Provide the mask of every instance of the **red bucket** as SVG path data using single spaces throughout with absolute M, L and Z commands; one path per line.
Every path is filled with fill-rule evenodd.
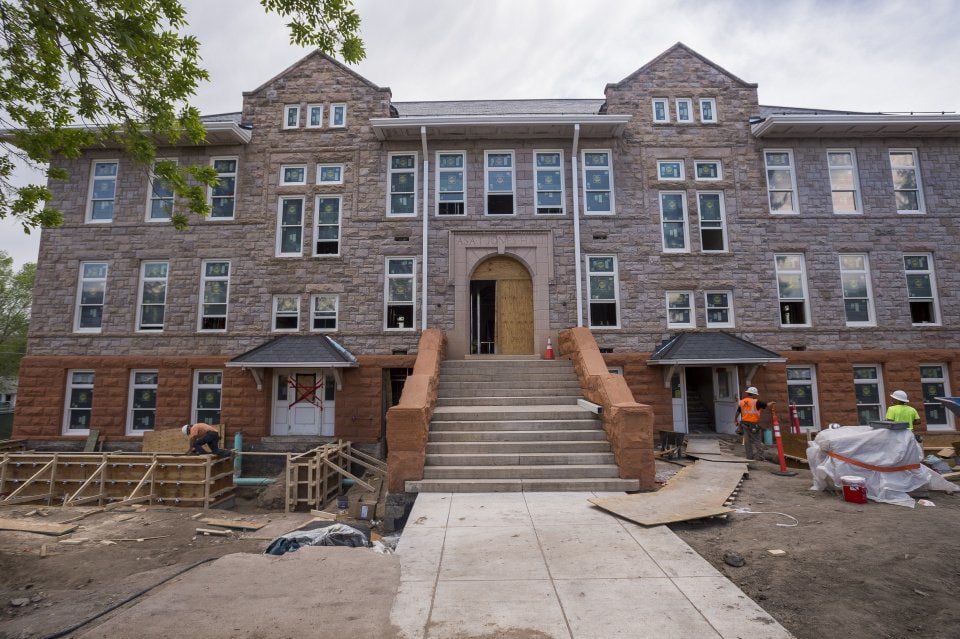
M 851 503 L 857 503 L 862 504 L 867 503 L 866 481 L 863 477 L 857 476 L 842 476 L 841 479 L 844 500 Z

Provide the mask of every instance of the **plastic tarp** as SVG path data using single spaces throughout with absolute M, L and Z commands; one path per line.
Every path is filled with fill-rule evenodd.
M 272 541 L 266 550 L 264 554 L 275 555 L 282 555 L 289 552 L 293 552 L 304 546 L 334 546 L 367 547 L 371 544 L 365 535 L 360 531 L 350 526 L 338 523 L 322 528 L 311 530 L 298 530 L 280 536 Z
M 907 493 L 922 489 L 938 490 L 950 493 L 960 489 L 929 468 L 921 464 L 922 450 L 911 430 L 892 430 L 867 426 L 848 426 L 819 432 L 807 449 L 807 457 L 814 481 L 813 489 L 841 488 L 841 476 L 854 475 L 865 478 L 868 498 L 875 501 L 913 507 L 916 503 Z M 873 470 L 829 456 L 828 452 L 869 465 L 884 468 L 892 468 L 920 464 L 916 469 L 889 471 Z

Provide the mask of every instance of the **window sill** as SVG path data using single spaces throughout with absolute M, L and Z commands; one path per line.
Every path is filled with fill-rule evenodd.
M 398 214 L 386 213 L 385 217 L 389 219 L 412 219 L 418 217 L 418 213 L 406 214 Z
M 299 333 L 301 329 L 297 328 L 295 329 L 273 329 L 272 328 L 271 333 L 285 333 L 283 334 Z
M 735 324 L 711 324 L 707 323 L 706 328 L 711 329 L 732 329 L 736 328 Z
M 956 427 L 948 424 L 927 424 L 927 430 L 930 432 L 956 432 Z
M 199 334 L 225 334 L 229 331 L 226 329 L 198 329 L 197 332 Z
M 915 328 L 937 328 L 942 327 L 942 323 L 935 323 L 932 322 L 928 323 L 912 323 L 911 326 Z
M 584 215 L 586 217 L 610 217 L 615 216 L 615 211 L 603 212 L 586 212 L 585 210 Z
M 591 325 L 588 327 L 592 330 L 620 330 L 622 326 L 616 325 L 618 326 L 595 326 Z
M 849 322 L 844 325 L 848 328 L 876 328 L 876 322 L 856 323 L 851 323 Z
M 85 219 L 85 224 L 109 224 L 113 222 L 113 220 L 112 219 L 108 220 L 101 220 Z
M 72 333 L 77 334 L 94 335 L 102 333 L 102 328 L 100 329 L 75 329 Z
M 901 211 L 899 210 L 895 212 L 899 215 L 909 215 L 913 216 L 924 215 L 927 213 L 923 210 L 919 211 Z
M 296 254 L 275 254 L 275 258 L 285 259 L 296 258 L 301 258 L 303 257 L 303 253 L 300 253 Z
M 695 325 L 672 325 L 668 324 L 667 327 L 668 330 L 693 330 L 697 328 Z
M 89 429 L 82 430 L 76 429 L 71 429 L 69 430 L 63 430 L 61 436 L 69 437 L 72 436 L 84 437 L 89 436 L 90 432 Z
M 780 323 L 780 328 L 788 329 L 797 329 L 812 328 L 812 324 L 784 324 Z
M 412 333 L 416 331 L 416 328 L 410 327 L 412 328 L 385 328 L 383 332 L 392 333 Z
M 782 217 L 797 216 L 801 215 L 799 211 L 785 212 L 778 212 L 770 211 L 770 215 L 776 217 Z

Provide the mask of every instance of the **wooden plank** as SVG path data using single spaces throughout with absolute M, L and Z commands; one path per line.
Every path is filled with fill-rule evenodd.
M 701 459 L 707 461 L 722 463 L 747 463 L 752 460 L 741 457 L 723 453 L 716 454 L 696 453 L 689 453 L 688 451 L 687 456 L 697 459 Z
M 711 454 L 718 455 L 722 454 L 718 439 L 707 439 L 691 438 L 687 437 L 685 452 L 688 454 Z
M 196 528 L 196 533 L 201 535 L 216 536 L 229 536 L 232 532 L 228 530 L 214 529 Z
M 662 488 L 656 492 L 593 498 L 588 501 L 603 509 L 642 525 L 650 526 L 702 518 L 732 512 L 731 508 L 724 505 L 747 471 L 745 464 L 698 462 L 681 470 Z
M 27 532 L 57 536 L 67 534 L 77 529 L 78 524 L 66 524 L 42 522 L 24 521 L 12 519 L 0 519 L 0 530 Z
M 184 453 L 188 452 L 188 439 L 182 432 L 180 428 L 173 429 L 150 431 L 145 431 L 142 436 L 143 440 L 141 449 L 143 453 Z
M 532 282 L 529 277 L 525 280 L 512 279 L 496 281 L 496 345 L 498 354 L 534 354 L 533 333 L 533 293 Z
M 90 429 L 84 447 L 83 452 L 88 453 L 96 451 L 97 443 L 100 437 L 99 430 L 95 429 Z
M 251 522 L 236 520 L 209 518 L 204 518 L 199 520 L 202 523 L 226 528 L 255 531 L 265 526 L 267 522 Z

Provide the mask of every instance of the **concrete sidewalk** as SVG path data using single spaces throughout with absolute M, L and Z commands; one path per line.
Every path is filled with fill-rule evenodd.
M 420 493 L 400 541 L 401 583 L 390 618 L 405 639 L 433 639 L 477 637 L 515 639 L 585 639 L 670 638 L 789 639 L 792 635 L 666 527 L 645 528 L 617 518 L 591 505 L 586 499 L 602 493 Z

